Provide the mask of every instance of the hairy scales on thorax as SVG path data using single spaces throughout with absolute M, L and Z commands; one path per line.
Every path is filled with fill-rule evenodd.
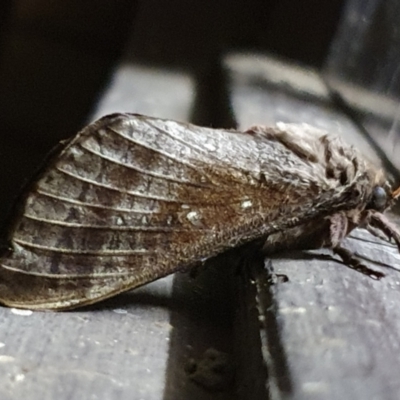
M 340 243 L 353 228 L 362 227 L 374 233 L 380 231 L 400 245 L 400 236 L 397 229 L 380 213 L 388 208 L 399 195 L 399 189 L 392 192 L 382 172 L 373 168 L 355 149 L 345 144 L 338 138 L 306 125 L 278 124 L 275 128 L 254 127 L 242 132 L 197 127 L 189 124 L 132 114 L 115 114 L 103 118 L 86 127 L 57 154 L 50 159 L 20 200 L 8 232 L 9 248 L 0 257 L 0 302 L 10 306 L 41 309 L 66 309 L 92 303 L 149 282 L 214 256 L 230 248 L 254 241 L 261 242 L 266 254 L 285 249 L 331 248 L 353 267 L 359 268 L 360 264 Z

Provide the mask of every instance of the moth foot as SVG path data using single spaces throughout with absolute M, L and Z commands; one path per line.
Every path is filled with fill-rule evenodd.
M 361 262 L 351 251 L 340 246 L 338 246 L 333 249 L 333 252 L 340 256 L 346 266 L 359 272 L 375 280 L 379 280 L 385 276 L 385 274 L 379 271 L 372 270 Z
M 400 233 L 397 227 L 390 222 L 384 215 L 378 212 L 375 212 L 370 214 L 370 225 L 374 228 L 381 230 L 388 238 L 393 239 L 397 246 L 400 252 Z
M 365 226 L 365 228 L 369 233 L 378 238 L 382 240 L 387 242 L 391 242 L 392 240 L 392 236 L 389 234 L 385 232 L 383 234 L 381 231 L 374 227 L 369 224 Z

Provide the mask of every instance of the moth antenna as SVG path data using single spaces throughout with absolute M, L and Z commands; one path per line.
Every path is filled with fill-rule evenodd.
M 400 185 L 397 189 L 392 192 L 392 195 L 393 199 L 397 199 L 400 195 Z

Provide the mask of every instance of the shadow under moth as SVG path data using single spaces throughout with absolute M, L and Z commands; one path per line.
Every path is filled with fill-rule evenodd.
M 96 302 L 197 264 L 228 249 L 255 241 L 268 254 L 288 249 L 308 249 L 329 248 L 339 255 L 347 265 L 357 269 L 362 264 L 340 243 L 355 227 L 364 228 L 376 235 L 385 235 L 400 247 L 400 232 L 382 214 L 400 195 L 400 188 L 392 191 L 382 172 L 375 169 L 352 147 L 345 144 L 337 137 L 307 125 L 280 124 L 272 128 L 257 126 L 243 132 L 199 127 L 189 124 L 132 114 L 114 114 L 102 118 L 86 127 L 53 155 L 20 199 L 7 234 L 8 248 L 0 255 L 0 302 L 8 306 L 33 309 L 68 309 Z

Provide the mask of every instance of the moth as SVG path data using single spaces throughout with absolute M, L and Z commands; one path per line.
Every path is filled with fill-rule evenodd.
M 288 249 L 308 249 L 329 248 L 342 257 L 345 263 L 356 268 L 360 265 L 359 261 L 341 245 L 343 239 L 355 228 L 365 228 L 377 235 L 383 233 L 400 247 L 400 233 L 381 213 L 391 207 L 400 194 L 400 188 L 393 191 L 383 173 L 376 169 L 353 148 L 342 142 L 340 138 L 307 125 L 279 124 L 275 127 L 256 126 L 244 132 L 200 127 L 189 124 L 134 114 L 114 114 L 102 118 L 86 127 L 53 155 L 20 199 L 7 234 L 7 247 L 0 256 L 0 302 L 8 306 L 33 309 L 69 309 L 97 302 L 196 264 L 236 246 L 255 241 L 268 254 Z

